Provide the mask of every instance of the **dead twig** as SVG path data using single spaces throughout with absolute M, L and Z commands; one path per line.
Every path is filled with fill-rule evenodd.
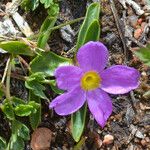
M 128 36 L 129 39 L 140 47 L 147 47 L 144 45 L 140 42 L 134 38 L 130 36 L 129 38 Z
M 8 16 L 8 19 L 10 15 L 11 16 L 18 26 L 19 28 L 26 37 L 28 37 L 34 34 L 31 29 L 29 25 L 19 13 L 17 12 L 18 8 L 20 5 L 22 1 L 23 0 L 14 0 L 13 2 L 7 5 L 6 6 L 6 14 L 8 14 L 7 18 Z
M 135 1 L 131 0 L 118 0 L 126 10 L 127 8 L 126 4 L 127 4 L 133 8 L 135 10 L 136 14 L 140 15 L 140 17 L 143 13 L 144 15 L 144 12 L 141 8 Z
M 119 18 L 118 15 L 117 11 L 115 7 L 114 1 L 113 0 L 109 0 L 110 2 L 112 13 L 113 13 L 116 24 L 119 34 L 120 37 L 123 45 L 123 47 L 125 58 L 125 62 L 123 63 L 127 63 L 128 59 L 128 52 L 127 47 L 125 41 L 126 41 L 124 36 L 123 31 L 122 29 L 118 18 Z
M 137 100 L 134 95 L 134 93 L 135 92 L 131 91 L 130 92 L 131 101 L 130 102 L 133 109 L 135 113 L 136 115 L 137 113 L 137 111 L 134 105 L 137 101 Z

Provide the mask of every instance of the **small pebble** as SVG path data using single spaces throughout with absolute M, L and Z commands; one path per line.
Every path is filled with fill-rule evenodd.
M 144 136 L 142 132 L 138 130 L 137 130 L 135 134 L 136 137 L 142 139 L 144 138 Z
M 96 140 L 95 145 L 96 143 L 96 148 L 99 149 L 101 148 L 102 144 L 102 140 L 98 138 L 96 139 L 94 140 Z
M 140 17 L 137 21 L 138 25 L 141 25 L 143 21 L 142 17 L 141 19 Z
M 147 74 L 144 70 L 141 74 L 143 76 L 147 76 Z
M 150 138 L 148 137 L 145 138 L 146 142 L 150 143 Z
M 38 128 L 33 132 L 31 140 L 31 148 L 34 150 L 49 150 L 52 137 L 52 133 L 50 129 L 43 127 L 39 128 Z
M 147 144 L 147 143 L 143 138 L 141 141 L 142 146 L 146 146 Z
M 139 39 L 139 37 L 140 37 L 142 33 L 142 29 L 140 28 L 139 28 L 135 30 L 134 33 L 134 37 L 135 39 Z
M 105 135 L 104 137 L 103 144 L 104 144 L 108 145 L 113 143 L 114 139 L 114 137 L 113 136 L 108 134 L 109 135 Z

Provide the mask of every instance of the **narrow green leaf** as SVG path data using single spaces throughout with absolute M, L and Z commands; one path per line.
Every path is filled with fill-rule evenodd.
M 133 53 L 137 54 L 135 55 L 139 57 L 139 59 L 143 61 L 146 65 L 150 66 L 150 44 L 149 44 L 145 47 L 141 48 Z
M 84 43 L 88 42 L 89 41 L 98 41 L 99 40 L 100 30 L 100 26 L 98 20 L 94 20 L 91 24 L 87 30 L 87 35 L 86 35 Z
M 71 127 L 72 135 L 75 141 L 77 142 L 79 141 L 84 129 L 85 123 L 86 113 L 87 109 L 87 105 L 85 104 L 82 108 L 75 113 L 71 115 Z
M 6 140 L 0 136 L 0 150 L 6 150 Z
M 78 144 L 74 146 L 73 150 L 81 150 L 84 145 L 87 138 L 88 137 L 82 137 L 81 140 L 77 143 Z
M 6 51 L 12 54 L 17 55 L 21 55 L 34 56 L 34 53 L 32 49 L 25 43 L 21 41 L 6 41 L 4 42 L 0 42 L 0 48 L 1 48 Z
M 35 96 L 31 90 L 29 92 L 29 103 L 32 101 L 34 101 L 39 104 L 39 109 L 38 107 L 36 113 L 32 112 L 29 117 L 30 121 L 30 122 L 32 129 L 36 129 L 41 121 L 41 101 L 39 97 Z
M 4 95 L 4 93 L 1 87 L 0 88 L 0 100 Z
M 46 45 L 52 31 L 50 28 L 52 28 L 54 26 L 57 19 L 57 15 L 56 15 L 53 17 L 47 16 L 41 27 L 40 32 L 39 34 L 41 35 L 38 37 L 37 45 L 39 45 L 37 46 L 43 49 L 45 49 Z
M 70 59 L 65 58 L 57 55 L 52 52 L 48 51 L 50 52 L 44 52 L 40 54 L 42 55 L 40 55 L 33 59 L 33 60 L 30 64 L 32 74 L 33 73 L 40 72 L 44 73 L 47 76 L 53 76 L 54 74 L 55 69 L 59 66 L 66 65 L 68 65 L 72 63 L 72 60 Z
M 80 29 L 77 41 L 77 50 L 84 44 L 89 41 L 95 41 L 99 40 L 100 32 L 99 18 L 100 8 L 100 4 L 98 3 L 93 3 L 88 7 L 85 19 Z M 72 131 L 72 135 L 75 141 L 78 142 L 80 139 L 81 135 L 82 135 L 85 124 L 85 120 L 87 107 L 85 104 L 83 107 L 71 116 L 72 122 L 72 127 L 71 125 Z
M 2 106 L 1 105 L 2 110 L 8 119 L 13 120 L 15 119 L 14 111 L 12 105 L 9 100 L 5 100 Z
M 0 83 L 0 99 L 4 96 L 4 91 L 1 83 Z M 1 82 L 1 81 L 0 81 Z
M 99 20 L 100 8 L 100 3 L 94 3 L 92 4 L 88 7 L 86 15 L 83 23 L 81 27 L 78 35 L 77 45 L 76 49 L 77 47 L 77 51 L 86 41 L 87 43 L 86 37 L 89 31 L 90 33 L 90 30 L 88 30 L 91 25 L 93 22 L 93 21 L 97 20 L 97 21 Z M 99 37 L 99 30 L 98 33 L 96 30 L 95 33 L 97 32 L 97 33 L 96 37 Z M 90 40 L 94 40 L 95 38 L 93 39 L 90 38 Z

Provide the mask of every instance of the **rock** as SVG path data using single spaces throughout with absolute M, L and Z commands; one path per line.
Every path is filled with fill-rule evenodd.
M 134 33 L 134 37 L 135 39 L 139 39 L 139 37 L 140 37 L 142 33 L 142 29 L 140 28 L 139 28 L 135 30 Z
M 128 124 L 131 124 L 134 117 L 135 113 L 131 105 L 129 105 L 128 104 L 127 109 L 125 116 L 126 120 Z
M 142 132 L 135 126 L 131 124 L 130 126 L 130 130 L 133 136 L 134 134 L 135 136 L 136 137 L 140 139 L 144 139 L 144 136 Z
M 141 141 L 142 146 L 146 146 L 147 144 L 147 143 L 143 138 Z
M 75 34 L 73 30 L 70 25 L 67 25 L 65 26 L 60 29 L 61 37 L 66 41 L 70 43 L 74 42 L 73 41 L 73 37 L 75 36 Z
M 129 22 L 132 27 L 135 28 L 136 28 L 137 24 L 138 16 L 134 15 L 132 15 L 128 17 Z
M 144 137 L 143 133 L 139 130 L 137 130 L 135 134 L 135 137 L 142 139 L 144 138 Z
M 39 128 L 38 128 L 33 132 L 31 140 L 31 148 L 34 150 L 49 150 L 52 137 L 52 131 L 50 129 L 43 127 Z
M 104 137 L 103 144 L 104 144 L 108 145 L 113 143 L 114 139 L 114 137 L 113 136 L 108 134 L 109 135 L 105 135 Z

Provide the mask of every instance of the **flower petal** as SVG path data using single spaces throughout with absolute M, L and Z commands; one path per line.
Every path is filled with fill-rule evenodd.
M 105 67 L 108 60 L 108 51 L 106 47 L 100 42 L 93 42 L 91 41 L 87 43 L 80 48 L 77 54 L 77 60 L 79 64 L 79 65 L 85 72 L 88 71 L 89 71 L 93 70 L 98 72 L 102 71 Z
M 138 81 L 140 76 L 139 72 L 135 69 L 127 66 L 119 65 L 115 65 L 117 66 L 113 66 L 105 70 L 101 74 L 102 81 L 101 86 L 102 89 L 107 92 L 113 94 L 123 94 L 128 92 L 138 87 L 139 83 L 139 81 Z
M 80 79 L 82 74 L 82 70 L 78 67 L 74 66 L 62 66 L 58 68 L 57 68 L 55 72 L 55 74 L 57 85 L 60 89 L 67 90 L 73 89 L 75 86 L 80 84 Z
M 91 112 L 96 120 L 101 126 L 103 128 L 105 125 L 107 120 L 111 114 L 112 112 L 112 104 L 111 99 L 108 94 L 104 92 L 104 91 L 100 89 L 97 89 L 93 91 L 89 91 L 87 94 L 87 99 L 89 108 Z
M 86 99 L 85 93 L 80 87 L 76 87 L 76 88 L 72 90 L 57 97 L 50 103 L 49 108 L 53 108 L 53 106 L 57 114 L 62 115 L 66 115 L 74 113 L 76 111 L 81 108 L 84 103 Z

